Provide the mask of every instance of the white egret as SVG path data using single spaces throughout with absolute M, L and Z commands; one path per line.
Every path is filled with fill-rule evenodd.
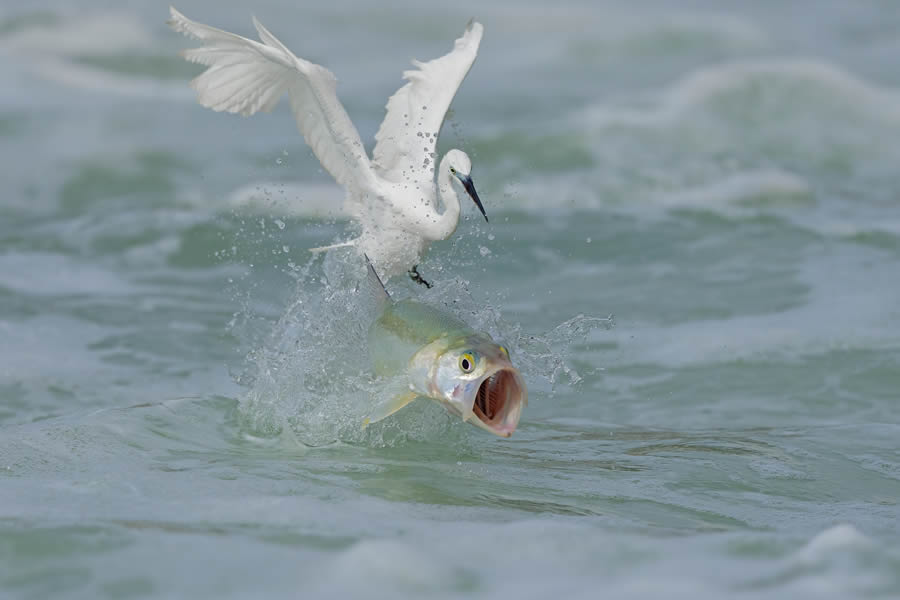
M 371 162 L 358 133 L 336 94 L 336 80 L 331 71 L 296 56 L 253 17 L 253 22 L 262 43 L 190 20 L 170 6 L 172 29 L 200 40 L 204 46 L 182 51 L 184 59 L 209 67 L 191 82 L 200 104 L 213 110 L 248 115 L 272 110 L 286 91 L 298 128 L 324 168 L 346 189 L 344 211 L 360 223 L 360 236 L 345 242 L 313 250 L 318 251 L 341 246 L 355 246 L 376 264 L 380 272 L 388 276 L 409 272 L 412 279 L 427 285 L 415 268 L 431 242 L 448 238 L 457 228 L 461 205 L 454 184 L 464 188 L 487 220 L 486 214 L 471 179 L 471 160 L 462 150 L 452 149 L 441 158 L 436 184 L 434 176 L 436 142 L 451 101 L 475 59 L 483 32 L 482 24 L 471 21 L 450 53 L 427 63 L 412 61 L 416 69 L 402 73 L 407 82 L 387 101 L 385 118 L 378 132 Z

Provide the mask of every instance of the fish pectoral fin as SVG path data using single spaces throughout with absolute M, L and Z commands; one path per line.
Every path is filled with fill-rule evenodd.
M 392 397 L 390 400 L 381 404 L 375 408 L 368 418 L 363 421 L 363 428 L 367 427 L 369 424 L 377 422 L 389 416 L 403 408 L 417 398 L 418 394 L 412 391 L 407 391 Z

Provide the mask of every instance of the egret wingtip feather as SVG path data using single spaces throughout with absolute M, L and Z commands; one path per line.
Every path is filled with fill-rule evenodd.
M 213 110 L 250 116 L 258 112 L 271 112 L 286 92 L 298 129 L 322 165 L 346 191 L 343 211 L 359 222 L 362 231 L 355 245 L 368 255 L 384 277 L 405 273 L 419 263 L 431 242 L 449 237 L 458 226 L 461 203 L 448 173 L 450 152 L 465 156 L 460 150 L 448 152 L 440 161 L 435 182 L 435 153 L 438 136 L 453 98 L 477 56 L 483 28 L 476 20 L 470 22 L 449 53 L 427 62 L 413 61 L 415 68 L 404 73 L 407 81 L 387 102 L 385 118 L 378 131 L 371 161 L 357 131 L 336 94 L 336 77 L 327 69 L 296 56 L 253 15 L 252 20 L 261 42 L 194 22 L 170 6 L 170 28 L 202 42 L 202 47 L 182 51 L 184 59 L 204 65 L 208 68 L 191 82 L 200 104 Z

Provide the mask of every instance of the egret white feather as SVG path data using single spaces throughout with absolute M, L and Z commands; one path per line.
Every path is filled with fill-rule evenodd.
M 456 92 L 475 60 L 484 29 L 480 23 L 470 21 L 462 37 L 456 40 L 453 52 L 426 63 L 412 61 L 418 69 L 405 71 L 403 76 L 408 82 L 389 99 L 386 108 L 386 116 L 375 137 L 377 143 L 373 152 L 373 158 L 380 174 L 387 179 L 397 181 L 405 179 L 404 175 L 408 173 L 414 177 L 428 174 L 428 164 L 433 165 L 437 139 L 447 112 Z
M 414 269 L 431 242 L 449 237 L 457 228 L 460 206 L 455 184 L 466 190 L 484 215 L 485 211 L 470 178 L 471 162 L 464 152 L 452 149 L 443 158 L 434 181 L 435 152 L 438 135 L 453 97 L 475 60 L 483 31 L 481 24 L 471 21 L 449 54 L 426 63 L 413 61 L 417 69 L 404 72 L 407 83 L 388 100 L 386 117 L 376 136 L 374 162 L 369 160 L 359 135 L 336 94 L 336 80 L 331 71 L 296 56 L 253 17 L 260 42 L 192 21 L 170 6 L 171 28 L 201 41 L 203 46 L 182 51 L 183 58 L 209 67 L 191 82 L 200 104 L 211 109 L 244 115 L 271 111 L 286 92 L 300 132 L 322 165 L 346 191 L 344 210 L 359 223 L 361 232 L 355 239 L 314 250 L 353 245 L 369 256 L 383 274 L 390 276 Z

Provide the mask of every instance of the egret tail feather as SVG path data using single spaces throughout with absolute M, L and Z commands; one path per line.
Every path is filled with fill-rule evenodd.
M 353 246 L 357 245 L 358 237 L 347 241 L 325 246 L 310 248 L 309 251 L 313 253 L 319 253 L 338 248 Z

